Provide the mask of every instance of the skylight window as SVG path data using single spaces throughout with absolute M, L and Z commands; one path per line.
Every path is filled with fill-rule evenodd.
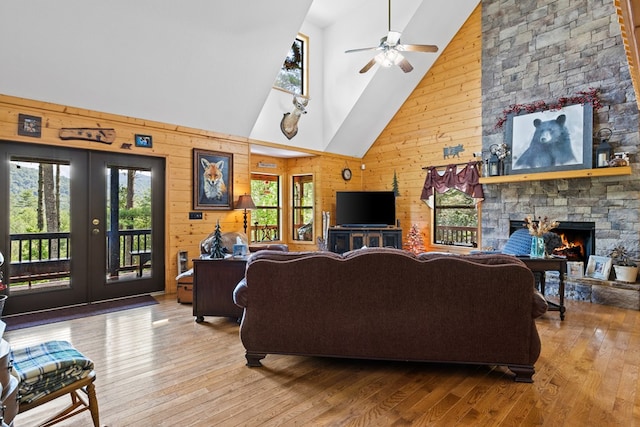
M 299 34 L 296 38 L 288 54 L 274 83 L 274 87 L 296 94 L 303 95 L 307 95 L 307 75 L 308 37 Z

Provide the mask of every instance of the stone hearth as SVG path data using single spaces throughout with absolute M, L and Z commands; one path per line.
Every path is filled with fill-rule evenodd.
M 640 284 L 637 283 L 633 284 L 616 281 L 609 281 L 587 278 L 574 279 L 568 277 L 565 281 L 565 299 L 583 301 L 613 306 L 626 309 L 640 310 Z M 558 297 L 559 275 L 557 272 L 546 272 L 545 294 L 550 297 Z

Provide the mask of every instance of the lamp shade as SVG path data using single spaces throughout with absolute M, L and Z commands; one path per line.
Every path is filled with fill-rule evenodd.
M 238 201 L 235 206 L 236 209 L 254 209 L 256 208 L 255 204 L 250 195 L 245 194 L 240 196 Z

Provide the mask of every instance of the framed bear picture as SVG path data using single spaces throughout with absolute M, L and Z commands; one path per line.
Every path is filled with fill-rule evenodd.
M 510 115 L 507 120 L 506 133 L 507 143 L 511 148 L 510 174 L 515 174 L 582 169 L 592 169 L 592 148 L 593 108 L 591 104 L 576 104 L 557 109 L 517 115 Z

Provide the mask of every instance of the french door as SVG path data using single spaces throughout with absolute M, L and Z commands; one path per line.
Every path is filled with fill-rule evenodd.
M 4 314 L 12 314 L 80 304 L 164 290 L 164 159 L 150 157 L 6 142 L 0 142 L 0 200 L 6 201 L 0 208 L 0 249 L 6 261 L 2 268 L 9 298 L 5 305 Z

